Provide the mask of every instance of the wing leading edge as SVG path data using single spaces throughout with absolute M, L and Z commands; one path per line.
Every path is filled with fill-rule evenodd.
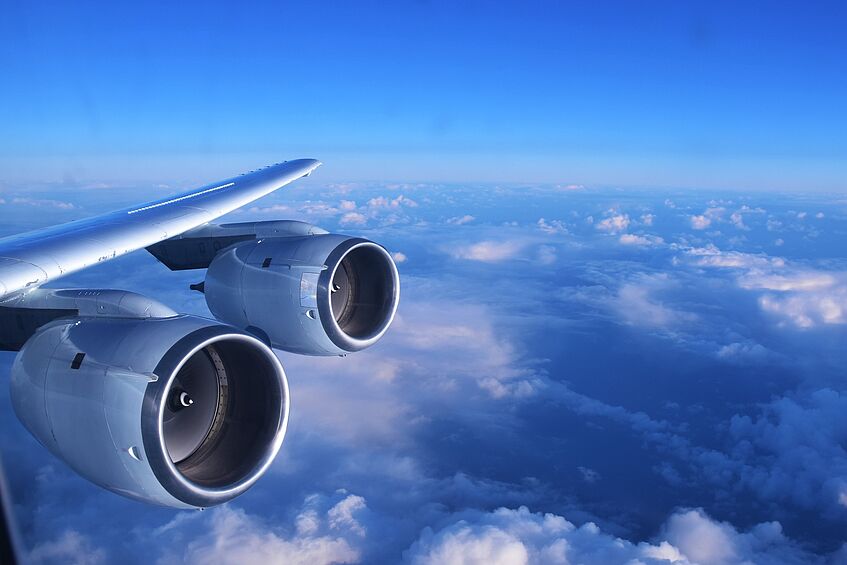
M 278 164 L 168 198 L 90 218 L 0 239 L 0 298 L 27 289 L 39 286 L 50 280 L 154 244 L 204 224 L 251 202 L 311 173 L 322 162 L 312 159 L 299 159 Z

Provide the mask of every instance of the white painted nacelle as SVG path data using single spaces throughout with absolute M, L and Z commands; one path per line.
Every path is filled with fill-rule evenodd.
M 285 433 L 289 407 L 288 384 L 281 364 L 270 348 L 247 332 L 206 319 L 183 315 L 169 315 L 159 306 L 159 315 L 144 317 L 107 317 L 85 316 L 57 319 L 41 327 L 22 347 L 12 366 L 11 397 L 15 413 L 28 430 L 47 448 L 85 478 L 114 492 L 150 503 L 179 508 L 208 507 L 228 501 L 248 489 L 266 470 L 280 449 Z M 57 291 L 37 291 L 50 293 L 50 300 L 56 302 Z M 137 294 L 119 293 L 124 297 L 140 299 Z M 117 291 L 58 291 L 84 293 Z
M 399 301 L 399 276 L 394 261 L 384 248 L 368 240 L 335 234 L 264 238 L 236 244 L 220 252 L 209 265 L 204 286 L 207 305 L 217 319 L 259 335 L 275 348 L 308 355 L 342 355 L 369 347 L 382 337 L 393 320 Z

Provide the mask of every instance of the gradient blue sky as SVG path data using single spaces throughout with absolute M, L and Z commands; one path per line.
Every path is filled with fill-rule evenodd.
M 2 83 L 0 94 L 0 182 L 55 179 L 151 181 L 176 175 L 213 177 L 291 156 L 317 157 L 328 163 L 323 175 L 336 180 L 537 181 L 606 185 L 844 191 L 847 174 L 847 93 L 845 7 L 841 2 L 559 2 L 269 3 L 249 7 L 218 3 L 36 3 L 5 1 L 0 23 Z

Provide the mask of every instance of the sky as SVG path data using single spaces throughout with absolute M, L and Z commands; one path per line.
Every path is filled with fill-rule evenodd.
M 0 237 L 158 199 L 286 158 L 315 157 L 325 162 L 314 174 L 227 216 L 223 221 L 294 219 L 382 243 L 396 257 L 402 286 L 398 317 L 380 344 L 345 358 L 314 358 L 279 352 L 291 386 L 292 410 L 285 443 L 266 475 L 237 500 L 206 511 L 174 511 L 125 499 L 85 481 L 40 446 L 14 417 L 7 384 L 14 353 L 0 352 L 0 450 L 28 559 L 37 564 L 309 563 L 662 564 L 847 564 L 847 161 L 845 155 L 844 7 L 823 3 L 431 3 L 268 5 L 39 5 L 5 1 L 0 43 Z M 203 272 L 171 272 L 143 250 L 52 282 L 51 287 L 118 288 L 150 296 L 180 312 L 210 317 L 202 295 L 188 289 Z
M 0 91 L 0 169 L 5 182 L 73 179 L 156 182 L 162 175 L 192 180 L 205 174 L 215 177 L 289 156 L 320 158 L 328 164 L 324 174 L 333 181 L 552 182 L 644 187 L 844 191 L 847 119 L 843 101 L 847 96 L 847 41 L 843 32 L 843 2 L 455 2 L 259 3 L 246 7 L 229 3 L 34 3 L 5 0 L 0 57 L 4 86 Z

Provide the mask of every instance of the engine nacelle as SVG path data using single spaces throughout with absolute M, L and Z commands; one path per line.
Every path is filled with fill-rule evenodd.
M 24 345 L 14 361 L 11 376 L 11 399 L 18 418 L 41 443 L 86 479 L 120 494 L 151 503 L 180 508 L 213 506 L 231 499 L 248 489 L 268 468 L 280 448 L 285 434 L 289 408 L 288 386 L 282 366 L 272 350 L 249 333 L 192 315 L 158 318 L 67 318 L 54 320 L 38 330 Z
M 208 307 L 217 319 L 260 335 L 276 348 L 302 354 L 319 355 L 341 355 L 369 347 L 381 338 L 393 320 L 399 301 L 399 276 L 394 261 L 384 248 L 368 240 L 333 234 L 267 238 L 237 244 L 219 253 L 208 267 L 204 290 Z

